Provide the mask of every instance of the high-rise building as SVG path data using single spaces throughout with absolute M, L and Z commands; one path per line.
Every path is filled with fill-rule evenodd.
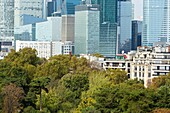
M 120 54 L 123 50 L 126 53 L 130 51 L 131 47 L 131 29 L 132 13 L 132 2 L 129 0 L 119 0 L 118 3 L 118 27 L 119 25 L 118 29 L 119 27 L 118 38 L 118 51 Z
M 23 25 L 21 26 L 15 27 L 15 31 L 14 36 L 15 36 L 15 40 L 28 41 L 61 41 L 61 17 L 47 17 L 47 20 L 45 21 L 32 24 Z
M 3 40 L 12 40 L 14 37 L 14 0 L 0 0 L 0 39 Z
M 98 53 L 99 51 L 99 40 L 100 34 L 99 36 L 100 26 L 100 20 L 99 22 L 100 16 L 99 5 L 79 5 L 75 7 L 75 40 L 75 54 L 91 54 Z
M 144 11 L 143 18 L 143 28 L 142 41 L 142 45 L 145 46 L 153 46 L 153 43 L 156 42 L 162 41 L 163 42 L 169 42 L 170 40 L 170 7 L 170 0 L 144 0 L 143 13 Z
M 91 3 L 94 4 L 98 4 L 100 7 L 100 38 L 99 47 L 100 45 L 99 50 L 100 50 L 99 52 L 106 57 L 115 57 L 116 53 L 117 43 L 117 0 L 91 0 Z
M 15 31 L 14 34 L 15 40 L 30 41 L 35 41 L 36 39 L 36 24 L 35 23 L 33 24 L 29 24 L 21 26 L 15 27 L 14 30 Z
M 38 18 L 42 18 L 44 17 L 43 13 L 44 15 L 44 9 L 45 11 L 44 6 L 44 1 L 46 0 L 15 0 L 14 5 L 14 27 L 22 25 L 22 21 L 23 15 L 28 15 Z
M 75 20 L 75 16 L 73 15 L 62 15 L 62 34 L 61 32 L 62 38 L 61 39 L 64 44 L 65 41 L 69 41 L 74 42 L 74 32 Z
M 132 23 L 132 39 L 131 46 L 131 50 L 137 50 L 137 47 L 140 46 L 141 46 L 142 31 L 142 21 L 137 20 L 133 20 Z
M 41 41 L 61 41 L 61 29 L 62 21 L 61 17 L 47 17 L 47 21 L 36 23 L 36 40 Z
M 60 11 L 62 15 L 76 14 L 75 13 L 75 7 L 76 5 L 80 5 L 80 4 L 82 0 L 57 0 L 57 10 L 59 13 Z
M 48 1 L 47 4 L 47 15 L 48 17 L 53 15 L 54 12 L 57 12 L 57 0 L 50 0 L 52 1 Z

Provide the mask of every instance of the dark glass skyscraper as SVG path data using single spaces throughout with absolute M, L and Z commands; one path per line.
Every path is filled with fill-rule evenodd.
M 100 41 L 99 43 L 100 53 L 107 57 L 115 57 L 116 53 L 117 43 L 117 0 L 91 0 L 92 4 L 96 4 L 100 5 Z
M 53 0 L 48 2 L 47 3 L 47 14 L 48 18 L 50 15 L 51 17 L 53 13 L 57 11 L 57 0 Z
M 137 47 L 140 46 L 141 46 L 141 42 L 142 32 L 142 21 L 137 20 L 133 20 L 132 23 L 132 39 L 131 46 L 131 50 L 137 50 Z

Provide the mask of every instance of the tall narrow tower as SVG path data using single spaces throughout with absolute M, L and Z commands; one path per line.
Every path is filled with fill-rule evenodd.
M 14 0 L 0 0 L 0 40 L 12 40 L 14 37 Z
M 117 0 L 91 0 L 92 4 L 98 4 L 100 7 L 100 33 L 99 50 L 101 51 L 98 51 L 106 57 L 115 57 L 116 53 L 117 43 Z

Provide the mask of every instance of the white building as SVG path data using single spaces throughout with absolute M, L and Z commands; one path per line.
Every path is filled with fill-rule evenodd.
M 99 53 L 99 48 L 100 26 L 100 16 L 99 5 L 79 5 L 75 7 L 75 42 L 75 54 L 90 54 Z
M 60 17 L 47 17 L 47 21 L 36 23 L 36 40 L 43 41 L 60 41 L 61 39 L 61 29 L 62 25 L 61 27 L 62 18 Z
M 36 49 L 38 53 L 38 57 L 43 58 L 47 58 L 47 59 L 55 55 L 63 54 L 62 53 L 62 43 L 60 42 L 42 41 L 22 41 L 16 40 L 16 51 L 20 51 L 19 50 L 27 47 L 29 48 Z
M 62 48 L 62 54 L 68 54 L 66 55 L 70 54 L 74 54 L 74 46 L 73 42 L 69 41 L 65 41 L 67 42 L 63 43 Z
M 137 78 L 139 80 L 144 80 L 144 86 L 147 87 L 152 82 L 152 78 L 159 77 L 157 76 L 163 75 L 167 75 L 170 71 L 170 47 L 169 45 L 167 46 L 160 45 L 153 48 L 141 47 L 139 47 L 134 57 L 133 56 L 133 61 L 131 63 L 131 69 L 130 78 L 134 79 Z

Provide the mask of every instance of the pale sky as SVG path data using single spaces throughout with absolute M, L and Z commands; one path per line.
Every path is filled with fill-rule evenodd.
M 143 0 L 132 0 L 132 2 L 134 5 L 134 18 L 140 20 L 144 19 L 143 18 Z

